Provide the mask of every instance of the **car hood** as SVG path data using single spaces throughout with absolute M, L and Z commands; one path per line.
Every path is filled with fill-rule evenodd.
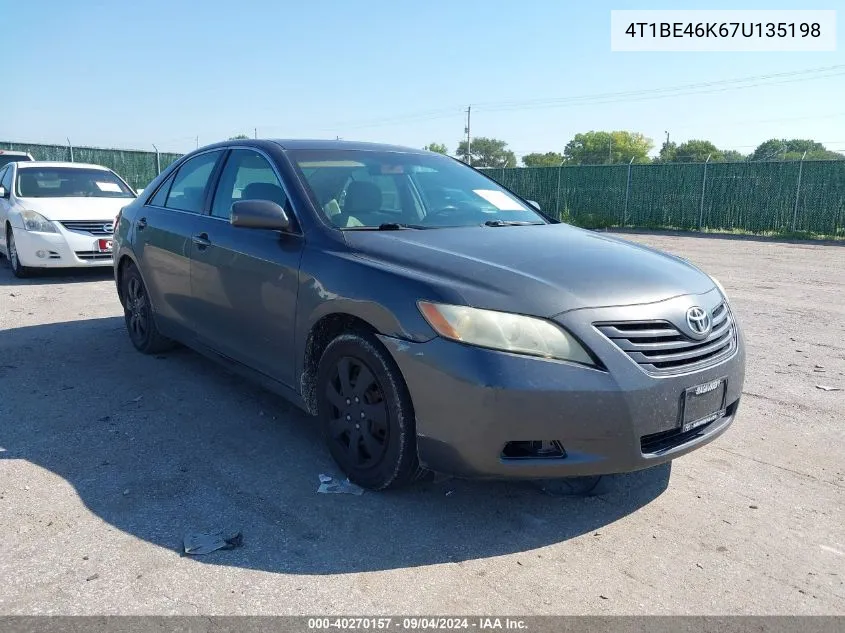
M 35 211 L 52 221 L 85 220 L 104 220 L 112 221 L 119 211 L 124 207 L 133 202 L 133 198 L 67 197 L 69 198 L 17 198 L 19 208 Z
M 463 296 L 467 305 L 547 317 L 578 308 L 630 305 L 659 301 L 682 295 L 704 293 L 713 289 L 714 283 L 707 275 L 680 258 L 614 237 L 561 224 L 528 226 L 478 227 L 389 231 L 346 231 L 344 235 L 348 245 L 361 256 L 388 266 L 401 268 L 408 274 L 446 285 Z

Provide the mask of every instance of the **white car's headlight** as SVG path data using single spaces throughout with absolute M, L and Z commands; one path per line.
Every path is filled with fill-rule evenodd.
M 20 213 L 24 223 L 24 226 L 27 231 L 49 233 L 55 233 L 57 231 L 54 225 L 42 215 L 34 211 L 29 210 L 25 210 Z
M 570 361 L 592 366 L 596 364 L 583 347 L 569 334 L 553 323 L 540 318 L 454 305 L 438 304 L 420 300 L 418 306 L 425 319 L 439 335 L 445 338 L 477 346 L 515 353 Z

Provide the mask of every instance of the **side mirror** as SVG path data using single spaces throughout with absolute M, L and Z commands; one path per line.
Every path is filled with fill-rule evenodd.
M 540 211 L 542 210 L 538 202 L 532 200 L 528 200 L 528 203 L 538 211 Z
M 0 198 L 4 198 L 4 199 L 9 197 L 9 194 L 4 187 L 0 186 Z
M 290 226 L 290 221 L 284 209 L 277 203 L 265 200 L 245 200 L 232 203 L 230 221 L 233 226 L 248 228 L 279 230 L 287 230 Z

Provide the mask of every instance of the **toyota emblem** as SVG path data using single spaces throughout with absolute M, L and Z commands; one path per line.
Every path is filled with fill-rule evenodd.
M 694 306 L 687 310 L 686 319 L 689 327 L 693 334 L 700 337 L 704 337 L 709 333 L 711 326 L 711 321 L 710 316 L 705 310 L 698 306 Z

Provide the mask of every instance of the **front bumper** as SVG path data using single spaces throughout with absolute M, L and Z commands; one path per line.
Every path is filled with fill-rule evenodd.
M 415 410 L 420 464 L 434 471 L 465 477 L 516 478 L 546 478 L 630 472 L 664 463 L 711 442 L 730 426 L 737 412 L 744 379 L 744 339 L 737 323 L 737 348 L 730 357 L 714 365 L 688 373 L 657 377 L 647 373 L 592 327 L 596 314 L 575 314 L 566 326 L 600 357 L 607 370 L 594 369 L 560 361 L 527 357 L 468 346 L 438 338 L 421 344 L 381 336 L 406 380 Z M 681 433 L 681 404 L 685 389 L 717 379 L 726 378 L 725 400 L 727 415 L 693 431 Z M 508 459 L 502 452 L 508 442 L 559 441 L 565 451 L 565 457 Z
M 57 227 L 57 233 L 30 232 L 18 227 L 14 229 L 15 244 L 21 265 L 33 268 L 105 267 L 113 265 L 112 255 L 108 253 L 97 253 L 96 246 L 98 239 L 111 239 L 110 235 L 95 236 L 88 233 L 67 230 L 58 221 L 52 224 Z

